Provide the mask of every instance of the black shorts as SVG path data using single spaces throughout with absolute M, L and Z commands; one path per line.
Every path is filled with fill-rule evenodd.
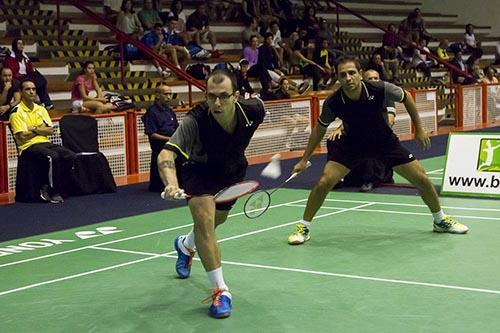
M 181 165 L 177 165 L 177 175 L 179 183 L 179 187 L 185 190 L 186 193 L 192 196 L 214 195 L 221 190 L 243 180 L 246 173 L 246 167 L 240 168 L 237 172 L 229 174 L 225 173 L 220 170 L 212 170 L 205 165 L 187 162 Z M 236 201 L 236 200 L 222 204 L 217 202 L 216 206 L 216 210 L 230 210 Z
M 327 158 L 328 161 L 334 161 L 343 165 L 352 170 L 363 163 L 368 158 L 375 158 L 385 163 L 387 167 L 392 168 L 395 166 L 405 164 L 415 160 L 412 153 L 402 146 L 398 139 L 389 141 L 379 145 L 375 149 L 374 147 L 370 148 L 357 146 L 346 143 L 342 138 L 339 140 L 331 141 L 327 140 L 327 147 L 328 151 Z

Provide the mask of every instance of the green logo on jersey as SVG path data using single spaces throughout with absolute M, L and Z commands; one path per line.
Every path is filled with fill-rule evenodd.
M 477 170 L 480 171 L 496 172 L 500 172 L 500 139 L 481 139 L 480 146 L 480 150 L 478 158 Z

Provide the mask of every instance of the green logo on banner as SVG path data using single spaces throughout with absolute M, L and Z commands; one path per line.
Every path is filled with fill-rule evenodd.
M 496 172 L 500 172 L 500 139 L 481 139 L 480 146 L 480 150 L 478 159 L 477 170 L 479 171 Z

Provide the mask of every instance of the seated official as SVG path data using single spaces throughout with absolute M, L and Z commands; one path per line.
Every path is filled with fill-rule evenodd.
M 13 108 L 10 118 L 11 128 L 21 155 L 29 153 L 39 164 L 40 168 L 44 168 L 48 165 L 48 173 L 46 179 L 43 180 L 43 185 L 40 191 L 40 196 L 43 201 L 54 203 L 61 203 L 66 192 L 75 155 L 73 152 L 59 145 L 51 143 L 49 137 L 53 132 L 52 123 L 46 108 L 35 103 L 36 93 L 36 88 L 35 84 L 32 80 L 26 79 L 21 82 L 21 102 Z
M 160 192 L 165 188 L 159 174 L 157 163 L 157 159 L 159 154 L 172 135 L 178 127 L 178 122 L 175 114 L 167 103 L 172 99 L 172 89 L 167 85 L 163 84 L 156 88 L 155 103 L 149 107 L 142 118 L 145 128 L 145 134 L 148 135 L 149 141 L 151 148 L 151 155 L 150 178 L 149 190 L 153 192 Z

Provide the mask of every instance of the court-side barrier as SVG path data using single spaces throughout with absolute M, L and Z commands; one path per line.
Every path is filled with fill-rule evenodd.
M 313 124 L 316 124 L 326 95 L 317 95 L 312 97 L 268 102 L 265 103 L 266 115 L 264 122 L 255 133 L 246 152 L 248 157 L 287 151 L 304 149 Z M 98 122 L 100 151 L 108 158 L 114 176 L 123 176 L 149 172 L 150 150 L 148 139 L 144 132 L 144 126 L 141 119 L 142 113 L 130 111 L 131 112 L 95 116 Z M 457 126 L 466 126 L 475 124 L 499 122 L 500 118 L 500 91 L 500 85 L 476 85 L 457 87 Z M 0 194 L 14 190 L 18 155 L 15 144 L 7 122 L 0 125 Z M 427 132 L 435 132 L 438 128 L 437 100 L 435 88 L 426 90 L 409 90 L 416 102 L 418 111 Z M 396 103 L 397 114 L 394 129 L 395 133 L 400 136 L 411 135 L 414 130 L 403 104 Z M 54 119 L 54 133 L 51 139 L 54 143 L 62 144 L 58 127 L 58 119 Z M 326 144 L 326 138 L 341 122 L 335 121 L 328 129 L 322 145 Z M 189 109 L 176 110 L 180 122 Z

